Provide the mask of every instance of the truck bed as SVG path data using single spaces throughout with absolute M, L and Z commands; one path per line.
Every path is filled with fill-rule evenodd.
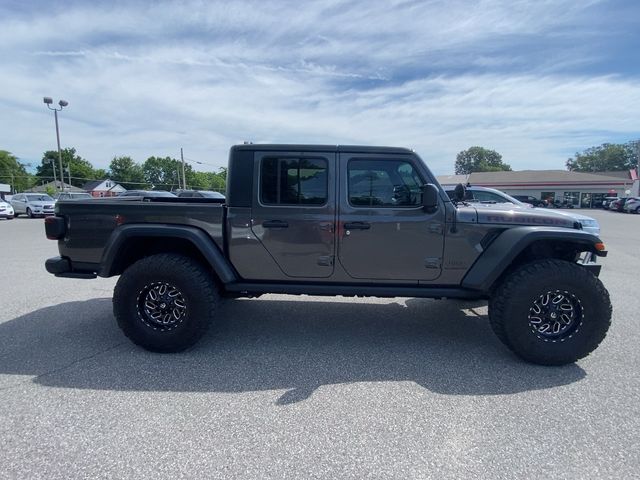
M 114 231 L 128 224 L 165 225 L 191 226 L 201 230 L 213 240 L 219 248 L 223 249 L 223 224 L 225 213 L 225 208 L 222 202 L 216 199 L 174 198 L 159 198 L 151 199 L 139 197 L 130 197 L 120 198 L 114 197 L 80 201 L 59 201 L 56 206 L 56 215 L 64 217 L 66 225 L 66 235 L 58 240 L 61 257 L 68 256 L 73 251 L 74 269 L 90 270 L 97 269 L 100 264 L 105 247 Z

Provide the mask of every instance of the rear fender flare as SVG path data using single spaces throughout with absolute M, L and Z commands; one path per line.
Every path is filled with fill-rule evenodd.
M 201 253 L 213 269 L 222 283 L 227 284 L 238 280 L 238 278 L 234 270 L 212 239 L 203 231 L 197 228 L 188 226 L 166 225 L 158 224 L 146 225 L 125 225 L 115 229 L 108 240 L 104 250 L 98 275 L 102 277 L 109 277 L 115 275 L 116 263 L 121 250 L 130 239 L 144 237 L 175 238 L 187 240 Z

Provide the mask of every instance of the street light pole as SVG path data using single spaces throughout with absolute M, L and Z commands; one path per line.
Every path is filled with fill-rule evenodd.
M 61 192 L 64 191 L 64 183 L 63 168 L 61 154 L 61 150 L 59 133 L 58 114 L 57 116 L 58 110 L 54 108 L 54 113 L 56 130 L 56 134 L 58 154 L 59 166 L 61 174 L 61 183 L 60 188 Z
M 58 188 L 57 187 L 57 182 L 56 173 L 55 160 L 50 158 L 48 162 L 52 165 L 53 171 L 54 187 Z
M 55 122 L 57 143 L 58 152 L 59 168 L 61 179 L 60 191 L 63 191 L 64 180 L 62 160 L 61 156 L 61 152 L 59 130 L 58 117 L 57 113 L 67 106 L 68 102 L 64 100 L 60 100 L 58 104 L 60 108 L 51 107 L 53 100 L 49 97 L 44 97 L 43 101 L 49 109 L 54 111 Z

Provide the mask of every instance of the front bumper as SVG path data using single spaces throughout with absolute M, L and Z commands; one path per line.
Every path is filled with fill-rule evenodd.
M 577 263 L 583 267 L 587 269 L 596 276 L 599 276 L 602 266 L 596 263 L 597 261 L 597 255 L 591 252 L 586 252 L 582 254 Z M 606 256 L 606 252 L 599 252 L 605 254 L 600 256 Z
M 33 213 L 35 215 L 42 215 L 44 216 L 53 215 L 55 214 L 54 210 L 35 210 L 34 208 Z

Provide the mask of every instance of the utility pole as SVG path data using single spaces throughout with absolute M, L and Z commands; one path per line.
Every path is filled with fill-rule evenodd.
M 69 181 L 69 187 L 71 187 L 71 177 L 70 164 L 69 162 L 67 166 L 67 170 Z
M 183 150 L 182 146 L 180 150 L 181 154 L 182 168 L 183 188 L 185 190 L 187 189 L 186 185 L 185 166 L 184 158 L 183 154 Z

